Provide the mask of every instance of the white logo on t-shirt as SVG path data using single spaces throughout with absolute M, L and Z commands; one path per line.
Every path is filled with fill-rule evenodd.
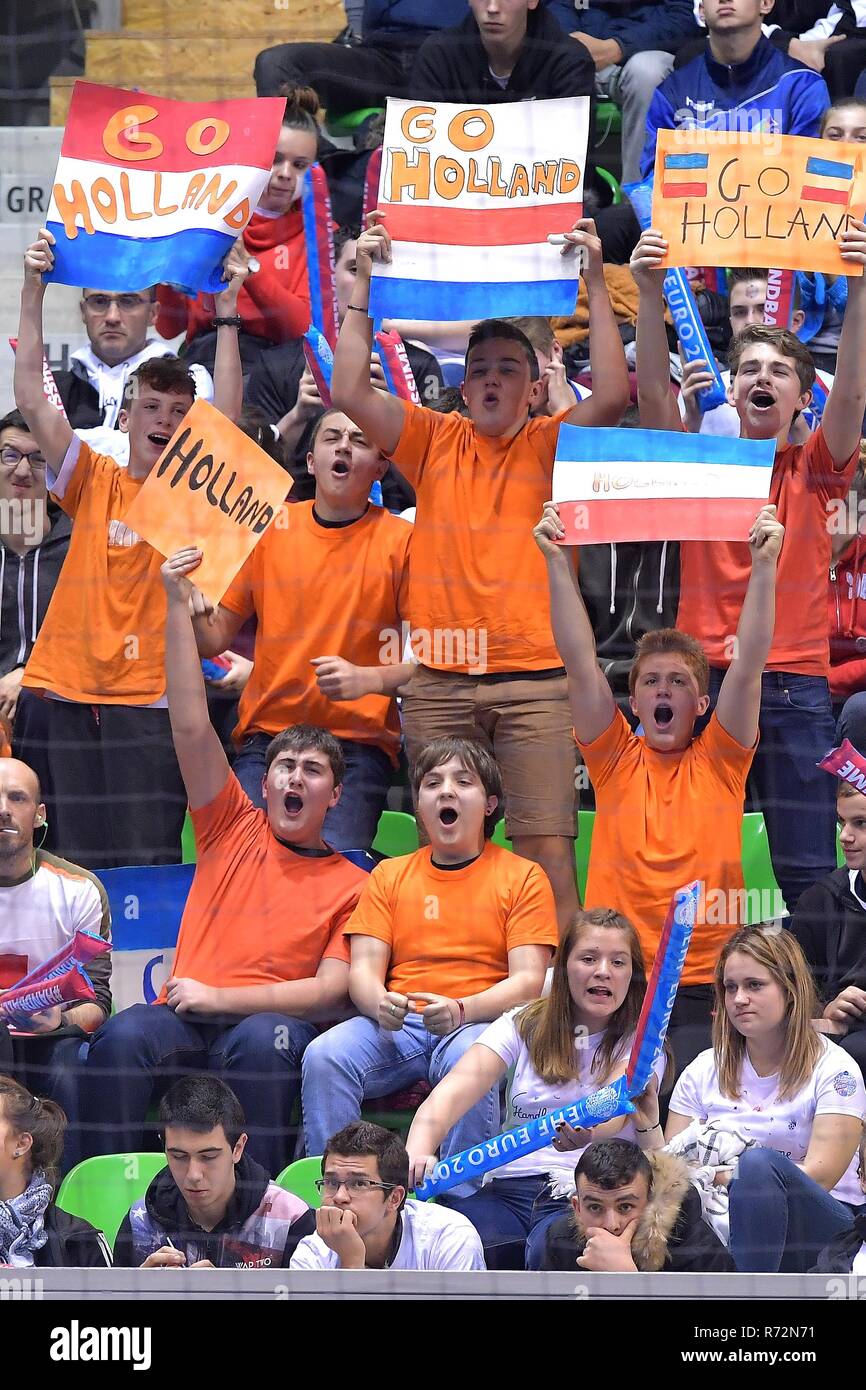
M 140 543 L 142 538 L 137 533 L 126 526 L 122 521 L 113 520 L 109 522 L 108 535 L 109 547 L 132 547 Z

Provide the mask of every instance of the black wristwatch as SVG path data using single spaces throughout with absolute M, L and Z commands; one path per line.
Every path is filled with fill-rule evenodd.
M 239 329 L 242 325 L 242 320 L 240 315 L 235 315 L 231 316 L 215 316 L 212 321 L 213 327 L 217 328 L 221 326 L 228 326 L 235 327 Z

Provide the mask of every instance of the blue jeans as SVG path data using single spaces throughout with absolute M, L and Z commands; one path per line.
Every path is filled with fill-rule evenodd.
M 293 1109 L 298 1096 L 301 1058 L 305 1047 L 316 1035 L 316 1028 L 308 1022 L 275 1013 L 255 1013 L 240 1020 L 202 1019 L 192 1022 L 165 1005 L 138 1005 L 122 1011 L 104 1024 L 92 1038 L 80 1088 L 80 1107 L 88 1154 L 140 1151 L 144 1146 L 145 1119 L 149 1108 L 180 1075 L 209 1071 L 218 1073 L 237 1095 L 245 1114 L 249 1152 L 274 1178 L 294 1156 Z
M 401 1030 L 388 1032 L 366 1017 L 355 1017 L 324 1032 L 307 1048 L 302 1065 L 302 1100 L 306 1154 L 312 1156 L 321 1155 L 330 1137 L 360 1115 L 363 1100 L 387 1095 L 424 1079 L 435 1085 L 477 1040 L 487 1024 L 467 1025 L 442 1038 L 427 1032 L 419 1015 L 408 1015 Z M 455 1153 L 497 1135 L 500 1128 L 499 1086 L 493 1087 L 460 1119 L 442 1143 L 441 1156 Z M 455 1195 L 469 1194 L 477 1184 L 463 1184 L 454 1189 Z
M 834 1198 L 785 1156 L 771 1149 L 753 1148 L 745 1151 L 738 1160 L 736 1179 L 729 1186 L 730 1251 L 739 1272 L 807 1272 L 815 1265 L 819 1251 L 838 1235 L 853 1225 L 853 1214 L 848 1207 Z
M 340 799 L 326 814 L 322 832 L 324 840 L 336 851 L 367 850 L 372 846 L 393 774 L 392 762 L 383 750 L 373 745 L 356 741 L 338 740 L 344 754 L 346 766 Z M 265 773 L 265 752 L 272 739 L 269 734 L 255 733 L 245 740 L 233 764 L 233 770 L 246 794 L 257 808 L 265 809 L 261 783 Z
M 833 745 L 834 723 L 828 683 L 825 678 L 773 671 L 763 673 L 760 719 L 760 739 L 750 773 L 750 794 L 764 815 L 774 872 L 789 912 L 793 913 L 801 892 L 836 867 L 835 779 L 815 766 Z M 725 672 L 710 668 L 710 699 L 714 706 Z
M 494 1179 L 467 1198 L 453 1199 L 448 1192 L 439 1200 L 457 1210 L 472 1222 L 482 1239 L 487 1267 L 491 1269 L 516 1268 L 541 1269 L 547 1231 L 551 1224 L 570 1209 L 567 1198 L 554 1198 L 549 1195 L 549 1178 L 547 1173 L 498 1179 Z M 512 1257 L 518 1252 L 507 1247 L 520 1247 L 520 1263 Z

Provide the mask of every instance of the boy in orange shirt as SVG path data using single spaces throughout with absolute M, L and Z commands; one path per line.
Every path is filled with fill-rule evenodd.
M 43 390 L 42 275 L 54 266 L 53 235 L 44 228 L 26 253 L 14 381 L 16 402 L 47 463 L 47 484 L 54 498 L 74 521 L 69 551 L 23 677 L 23 685 L 48 697 L 48 758 L 55 799 L 54 843 L 61 854 L 87 868 L 178 861 L 186 800 L 171 741 L 165 697 L 163 658 L 164 596 L 158 573 L 161 556 L 122 523 L 124 515 L 192 403 L 196 387 L 184 364 L 171 357 L 144 362 L 129 378 L 119 422 L 131 442 L 128 468 L 92 450 L 48 401 Z M 224 325 L 219 331 L 214 404 L 229 415 L 239 412 L 242 388 L 236 329 Z M 230 251 L 225 264 L 232 281 L 219 297 L 219 314 L 232 315 L 246 269 Z
M 771 505 L 761 508 L 750 533 L 751 575 L 736 633 L 736 656 L 726 673 L 715 710 L 703 732 L 694 737 L 694 722 L 709 709 L 707 658 L 696 639 L 670 628 L 647 633 L 638 645 L 630 675 L 631 709 L 645 730 L 642 738 L 633 733 L 598 665 L 591 625 L 565 549 L 557 543 L 564 534 L 556 505 L 548 502 L 533 535 L 547 563 L 554 634 L 567 671 L 574 733 L 594 786 L 597 807 L 586 892 L 586 907 L 611 907 L 628 918 L 638 931 L 649 972 L 673 892 L 694 880 L 702 881 L 704 892 L 668 1034 L 687 1021 L 705 1029 L 710 1017 L 713 972 L 719 949 L 738 924 L 744 898 L 741 859 L 741 830 L 746 779 L 757 742 L 762 673 L 774 630 L 776 570 L 784 534 Z M 678 1065 L 688 1061 L 674 1039 Z
M 398 640 L 407 610 L 408 556 L 412 525 L 368 501 L 372 483 L 384 475 L 388 462 L 344 413 L 328 409 L 316 424 L 307 464 L 317 486 L 314 500 L 287 506 L 278 523 L 270 527 L 222 599 L 216 612 L 194 619 L 200 655 L 213 656 L 229 648 L 244 620 L 257 617 L 253 672 L 239 703 L 239 721 L 233 737 L 241 746 L 233 770 L 252 803 L 262 807 L 266 748 L 277 731 L 293 723 L 309 723 L 328 729 L 340 743 L 345 763 L 341 798 L 326 816 L 323 833 L 328 844 L 338 850 L 367 850 L 372 844 L 398 755 L 401 729 L 393 695 L 401 679 L 407 679 L 412 666 L 380 666 L 388 633 Z
M 816 374 L 809 350 L 788 330 L 752 324 L 736 336 L 731 350 L 728 398 L 739 416 L 741 437 L 777 440 L 769 497 L 788 536 L 778 575 L 778 617 L 763 679 L 760 723 L 761 741 L 751 774 L 756 800 L 765 817 L 774 870 L 789 911 L 794 911 L 801 892 L 835 867 L 835 811 L 830 780 L 815 766 L 835 740 L 829 683 L 829 637 L 826 598 L 834 504 L 848 493 L 857 463 L 866 397 L 866 276 L 849 275 L 847 304 L 838 350 L 836 373 L 820 425 L 803 444 L 788 444 L 791 428 L 810 401 Z M 749 575 L 749 556 L 742 542 L 684 542 L 680 547 L 681 581 L 677 627 L 699 639 L 710 662 L 710 701 L 718 695 L 731 655 L 731 639 Z M 670 384 L 662 292 L 664 239 L 652 228 L 641 235 L 630 265 L 640 290 L 637 330 L 637 372 L 642 426 L 680 431 L 683 427 Z M 838 241 L 842 259 L 852 269 L 866 266 L 866 224 L 853 220 Z
M 172 976 L 154 1006 L 136 1005 L 111 1018 L 92 1041 L 82 1086 L 82 1111 L 92 1153 L 141 1150 L 142 1130 L 149 1105 L 181 1071 L 217 1070 L 231 1084 L 249 1120 L 249 1151 L 274 1175 L 293 1157 L 290 1125 L 303 1049 L 317 1033 L 316 1022 L 338 1016 L 346 1002 L 349 952 L 342 934 L 368 876 L 329 847 L 321 836 L 325 813 L 339 800 L 343 767 L 339 745 L 326 731 L 308 726 L 288 727 L 270 742 L 266 757 L 265 811 L 254 808 L 229 767 L 220 738 L 212 727 L 189 608 L 193 587 L 186 577 L 200 564 L 200 550 L 177 551 L 161 568 L 168 601 L 165 641 L 165 663 L 172 734 L 194 824 L 199 858 L 179 932 Z
M 616 425 L 629 401 L 628 377 L 622 343 L 605 286 L 600 243 L 591 220 L 581 220 L 566 236 L 565 252 L 584 249 L 591 319 L 592 396 L 550 417 L 529 418 L 543 390 L 534 349 L 522 331 L 501 320 L 485 320 L 470 334 L 462 392 L 469 415 L 435 413 L 378 390 L 370 381 L 371 322 L 367 312 L 373 259 L 390 260 L 390 239 L 376 212 L 356 247 L 356 280 L 336 348 L 332 385 L 332 402 L 347 412 L 416 489 L 417 502 L 409 592 L 413 648 L 419 664 L 403 697 L 403 718 L 410 763 L 429 740 L 451 733 L 481 739 L 502 767 L 507 831 L 518 853 L 542 865 L 554 888 L 561 928 L 577 906 L 573 843 L 575 831 L 575 753 L 570 731 L 565 676 L 552 638 L 543 567 L 525 536 L 549 494 L 559 424 Z
M 363 1099 L 383 1096 L 425 1078 L 434 1086 L 477 1039 L 487 1021 L 540 995 L 550 957 L 558 939 L 555 905 L 549 882 L 537 865 L 491 843 L 502 791 L 499 768 L 484 747 L 475 741 L 453 737 L 437 739 L 423 750 L 411 774 L 418 815 L 431 843 L 410 855 L 384 861 L 373 870 L 345 933 L 351 940 L 350 994 L 360 1014 L 319 1037 L 305 1052 L 302 1088 L 306 1153 L 321 1153 L 330 1135 L 359 1116 Z M 498 1088 L 493 1089 L 461 1119 L 442 1146 L 443 1156 L 493 1136 L 501 1128 Z

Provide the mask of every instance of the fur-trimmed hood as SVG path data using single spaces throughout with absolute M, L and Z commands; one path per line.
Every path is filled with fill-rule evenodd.
M 673 1239 L 682 1240 L 686 1234 L 690 1215 L 684 1208 L 688 1203 L 689 1193 L 698 1198 L 691 1185 L 687 1165 L 679 1158 L 660 1150 L 646 1154 L 653 1170 L 652 1190 L 648 1204 L 641 1217 L 631 1244 L 632 1257 L 639 1271 L 660 1272 L 669 1260 L 669 1245 Z M 582 1223 L 572 1209 L 571 1225 L 580 1250 L 585 1245 L 586 1235 Z

